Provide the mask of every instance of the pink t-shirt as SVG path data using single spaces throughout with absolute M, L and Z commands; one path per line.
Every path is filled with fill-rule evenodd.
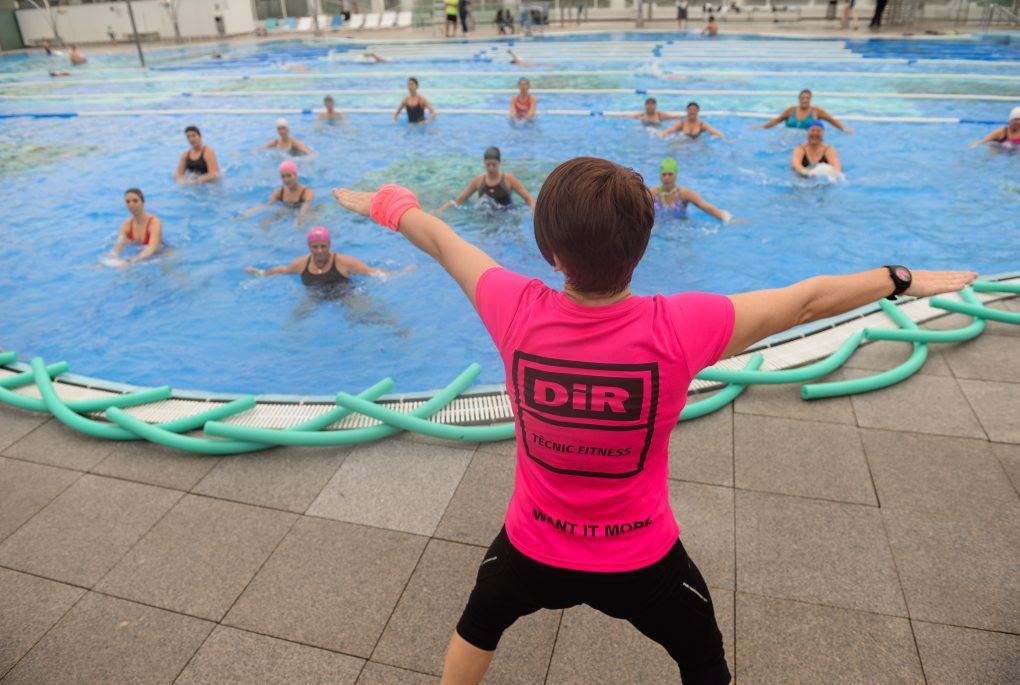
M 624 571 L 645 567 L 663 558 L 680 533 L 668 499 L 668 440 L 686 400 L 689 383 L 700 370 L 717 362 L 732 336 L 734 317 L 732 302 L 724 296 L 701 293 L 631 297 L 607 307 L 591 307 L 578 304 L 540 282 L 496 267 L 485 272 L 477 283 L 476 304 L 483 323 L 497 345 L 506 370 L 506 383 L 516 418 L 517 460 L 514 490 L 506 517 L 506 530 L 516 549 L 544 564 L 587 571 Z

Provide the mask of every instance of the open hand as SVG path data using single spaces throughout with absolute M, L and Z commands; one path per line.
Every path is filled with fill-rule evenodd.
M 371 207 L 372 199 L 375 193 L 355 191 L 343 188 L 336 188 L 331 192 L 339 204 L 350 211 L 363 216 L 369 216 Z
M 903 294 L 914 297 L 922 297 L 957 291 L 973 282 L 977 277 L 979 273 L 970 271 L 912 271 L 912 284 Z

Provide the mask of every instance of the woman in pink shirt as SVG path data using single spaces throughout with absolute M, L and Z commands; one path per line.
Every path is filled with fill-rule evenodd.
M 547 178 L 534 210 L 535 239 L 543 256 L 566 280 L 562 291 L 506 270 L 439 219 L 422 211 L 411 191 L 388 184 L 375 193 L 333 190 L 342 205 L 396 230 L 442 265 L 463 289 L 500 351 L 516 419 L 517 459 L 514 489 L 504 526 L 480 564 L 475 585 L 448 647 L 442 684 L 476 684 L 485 674 L 501 634 L 519 618 L 543 608 L 558 609 L 583 604 L 632 623 L 639 631 L 664 646 L 677 663 L 685 685 L 725 685 L 730 677 L 708 587 L 679 540 L 679 528 L 668 500 L 668 441 L 687 398 L 688 385 L 698 372 L 764 338 L 799 324 L 843 313 L 883 297 L 904 293 L 917 297 L 958 290 L 977 276 L 970 272 L 910 272 L 903 267 L 883 267 L 848 276 L 817 276 L 784 288 L 726 296 L 703 293 L 639 296 L 630 292 L 630 279 L 647 246 L 655 215 L 653 199 L 639 174 L 602 159 L 580 157 L 561 164 Z

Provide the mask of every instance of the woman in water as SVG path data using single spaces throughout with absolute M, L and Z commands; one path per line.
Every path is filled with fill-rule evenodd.
M 80 53 L 75 45 L 71 45 L 70 48 L 69 58 L 72 66 L 77 66 L 87 63 L 87 58 Z
M 320 225 L 309 230 L 307 240 L 310 254 L 299 257 L 287 265 L 264 269 L 247 266 L 245 272 L 261 277 L 285 274 L 300 275 L 302 282 L 305 286 L 326 289 L 339 287 L 349 282 L 352 275 L 383 276 L 406 272 L 416 267 L 412 264 L 399 271 L 393 271 L 369 267 L 358 259 L 331 250 L 331 236 L 327 229 Z
M 1010 113 L 1007 125 L 999 128 L 989 134 L 984 138 L 971 145 L 969 149 L 973 149 L 983 144 L 994 143 L 1003 148 L 1016 150 L 1020 148 L 1020 105 L 1013 108 Z
M 687 107 L 687 116 L 680 121 L 658 134 L 659 139 L 679 131 L 686 135 L 689 138 L 694 139 L 698 137 L 701 133 L 706 132 L 723 140 L 727 140 L 724 135 L 706 122 L 698 118 L 700 107 L 696 102 L 690 102 Z
M 853 130 L 844 126 L 822 108 L 811 106 L 812 93 L 809 89 L 805 89 L 800 92 L 797 105 L 789 107 L 773 119 L 763 124 L 752 126 L 752 128 L 771 128 L 783 122 L 789 128 L 795 128 L 808 129 L 815 121 L 826 121 L 845 133 L 852 134 Z
M 430 102 L 423 96 L 418 93 L 419 82 L 416 78 L 412 77 L 408 79 L 407 84 L 409 95 L 404 97 L 397 109 L 393 115 L 393 121 L 396 122 L 401 110 L 406 109 L 409 123 L 413 124 L 424 123 L 429 123 L 435 119 L 436 113 Z M 426 109 L 430 114 L 427 120 L 425 117 Z
M 328 95 L 323 100 L 325 111 L 318 114 L 317 120 L 320 122 L 332 123 L 336 121 L 345 122 L 347 117 L 340 111 L 335 109 L 335 102 L 332 96 Z
M 117 266 L 125 266 L 139 262 L 153 255 L 162 246 L 162 227 L 159 219 L 145 211 L 144 198 L 141 190 L 137 188 L 131 188 L 124 192 L 125 203 L 132 216 L 123 223 L 120 228 L 118 238 L 112 250 L 113 257 L 118 257 L 124 246 L 130 243 L 140 246 L 141 250 L 137 255 Z
M 678 113 L 668 113 L 657 109 L 657 99 L 650 97 L 645 100 L 644 107 L 644 111 L 637 113 L 622 115 L 627 118 L 638 119 L 647 126 L 656 126 L 667 120 L 680 119 L 685 116 Z
M 298 169 L 294 162 L 289 160 L 280 164 L 279 169 L 282 185 L 274 190 L 267 203 L 253 207 L 236 218 L 239 220 L 247 218 L 256 213 L 272 208 L 278 202 L 285 207 L 298 210 L 298 214 L 294 221 L 294 226 L 298 228 L 303 221 L 314 197 L 314 191 L 298 182 Z
M 531 207 L 535 207 L 535 200 L 519 180 L 511 174 L 501 172 L 500 167 L 501 159 L 500 150 L 494 146 L 486 149 L 483 156 L 486 173 L 476 176 L 462 193 L 436 210 L 437 214 L 445 210 L 452 205 L 458 207 L 468 199 L 472 193 L 477 192 L 481 201 L 486 201 L 492 206 L 500 208 L 509 208 L 512 203 L 512 191 L 517 193 Z
M 534 119 L 537 107 L 537 98 L 533 95 L 529 93 L 530 81 L 526 78 L 521 77 L 518 82 L 519 93 L 511 98 L 510 105 L 510 119 L 530 121 Z
M 214 151 L 202 143 L 202 139 L 199 129 L 193 125 L 185 128 L 185 134 L 191 147 L 182 154 L 174 177 L 179 183 L 188 184 L 195 184 L 211 181 L 217 178 L 220 171 L 216 155 Z
M 661 184 L 649 189 L 655 199 L 655 207 L 657 211 L 667 213 L 678 219 L 687 219 L 687 204 L 693 204 L 703 211 L 725 223 L 742 223 L 744 220 L 736 219 L 727 211 L 719 209 L 706 201 L 693 191 L 676 185 L 677 164 L 674 158 L 665 158 L 662 163 L 660 169 L 660 176 Z
M 807 132 L 807 142 L 796 146 L 791 155 L 791 166 L 795 172 L 802 176 L 811 176 L 814 169 L 820 165 L 827 164 L 838 173 L 842 173 L 842 166 L 838 154 L 834 148 L 824 143 L 824 125 L 819 121 L 815 121 Z
M 280 117 L 276 123 L 278 137 L 254 149 L 257 151 L 272 148 L 282 151 L 288 152 L 292 155 L 311 155 L 312 151 L 303 143 L 299 140 L 291 136 L 289 132 L 289 125 L 286 119 Z

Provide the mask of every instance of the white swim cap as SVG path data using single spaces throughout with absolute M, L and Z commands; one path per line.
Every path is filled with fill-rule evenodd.
M 284 118 L 278 118 L 276 122 L 276 126 L 279 127 L 289 127 L 287 120 Z
M 1012 108 L 1009 118 L 1010 121 L 1016 119 L 1020 119 L 1020 106 Z

